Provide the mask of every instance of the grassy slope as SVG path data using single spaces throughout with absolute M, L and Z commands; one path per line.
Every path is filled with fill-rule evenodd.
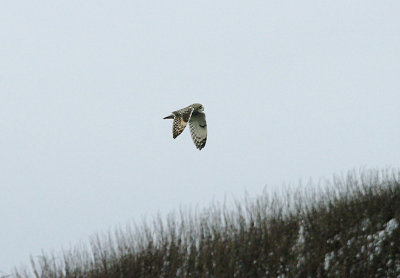
M 145 224 L 125 230 L 117 230 L 106 235 L 93 237 L 89 246 L 66 252 L 61 256 L 51 256 L 45 255 L 32 261 L 30 270 L 17 269 L 12 275 L 18 277 L 116 277 L 331 277 L 400 277 L 400 173 L 371 171 L 359 175 L 351 174 L 341 180 L 337 178 L 323 186 L 324 190 L 316 190 L 313 186 L 295 193 L 289 193 L 284 197 L 269 197 L 266 193 L 256 199 L 248 199 L 243 202 L 238 202 L 232 210 L 218 204 L 200 213 L 181 212 L 178 216 L 171 216 L 164 221 L 157 217 L 151 225 Z

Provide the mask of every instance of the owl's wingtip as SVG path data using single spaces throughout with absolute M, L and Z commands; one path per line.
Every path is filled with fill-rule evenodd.
M 195 145 L 198 150 L 201 151 L 205 146 L 205 144 L 201 144 L 203 145 Z

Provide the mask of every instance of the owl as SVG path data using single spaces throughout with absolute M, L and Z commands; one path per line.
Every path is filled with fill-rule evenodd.
M 198 103 L 195 103 L 179 110 L 172 112 L 172 114 L 163 119 L 173 119 L 173 124 L 172 131 L 174 139 L 182 133 L 186 126 L 189 121 L 189 125 L 192 139 L 197 149 L 201 150 L 205 146 L 207 138 L 207 126 L 204 112 L 204 106 Z

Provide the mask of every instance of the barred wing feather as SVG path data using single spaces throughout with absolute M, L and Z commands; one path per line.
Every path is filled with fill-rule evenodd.
M 200 150 L 205 146 L 207 138 L 207 126 L 205 117 L 205 113 L 199 112 L 192 114 L 192 115 L 189 122 L 190 130 L 193 141 L 196 147 Z
M 182 133 L 191 117 L 193 110 L 194 109 L 188 109 L 182 113 L 175 115 L 173 123 L 173 137 L 174 139 Z

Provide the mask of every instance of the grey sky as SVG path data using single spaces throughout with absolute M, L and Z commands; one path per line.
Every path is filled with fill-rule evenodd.
M 222 201 L 225 196 L 241 197 L 246 189 L 250 194 L 260 193 L 265 187 L 272 192 L 279 190 L 283 182 L 296 183 L 298 179 L 327 177 L 334 173 L 360 167 L 399 167 L 400 155 L 400 1 L 199 1 L 53 1 L 0 1 L 0 187 L 0 270 L 7 272 L 13 266 L 27 262 L 30 254 L 35 255 L 86 239 L 90 235 L 144 216 L 188 206 L 205 206 L 214 200 Z M 171 121 L 161 120 L 171 112 L 195 102 L 203 103 L 207 117 L 209 135 L 206 147 L 200 152 L 193 146 L 188 129 L 176 140 L 172 140 Z

